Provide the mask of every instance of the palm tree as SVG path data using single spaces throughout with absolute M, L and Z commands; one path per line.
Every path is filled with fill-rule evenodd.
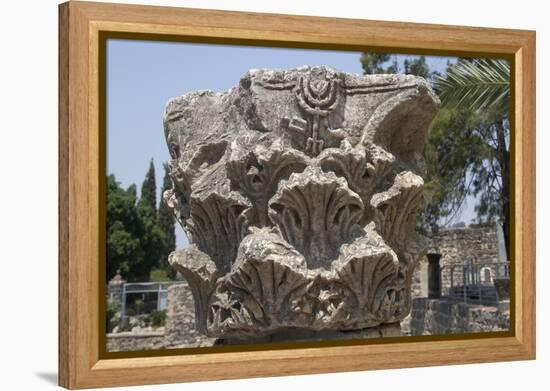
M 477 59 L 469 60 L 461 59 L 455 64 L 449 67 L 445 76 L 438 75 L 434 76 L 434 87 L 442 101 L 443 105 L 454 107 L 459 106 L 468 108 L 474 111 L 479 111 L 488 109 L 498 111 L 507 114 L 509 105 L 510 85 L 510 67 L 508 61 L 501 59 Z
M 510 184 L 510 174 L 509 169 L 510 157 L 509 140 L 510 68 L 508 61 L 500 59 L 460 59 L 457 63 L 449 66 L 445 76 L 435 75 L 433 85 L 445 107 L 452 110 L 459 108 L 471 110 L 478 118 L 473 134 L 479 135 L 479 142 L 484 145 L 486 153 L 479 157 L 478 162 L 470 167 L 470 171 L 474 184 L 473 194 L 480 197 L 477 209 L 479 213 L 491 215 L 495 214 L 500 217 L 504 232 L 506 248 L 509 255 L 510 221 L 509 188 Z

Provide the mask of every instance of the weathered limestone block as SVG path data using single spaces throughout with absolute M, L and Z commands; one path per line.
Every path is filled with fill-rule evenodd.
M 236 340 L 266 338 L 271 340 L 292 339 L 294 335 L 321 336 L 331 332 L 370 330 L 360 335 L 394 335 L 393 327 L 410 312 L 410 286 L 414 267 L 425 251 L 425 243 L 415 232 L 416 214 L 421 202 L 425 167 L 421 152 L 425 143 L 427 129 L 437 110 L 438 100 L 424 79 L 415 76 L 395 75 L 360 76 L 338 72 L 326 67 L 304 67 L 285 71 L 251 70 L 242 77 L 238 86 L 224 93 L 199 90 L 171 100 L 167 105 L 164 120 L 165 134 L 171 158 L 170 171 L 174 186 L 163 195 L 192 243 L 191 248 L 171 253 L 169 261 L 187 280 L 194 296 L 197 329 L 208 336 Z
M 413 302 L 411 316 L 409 323 L 403 325 L 409 335 L 435 335 L 503 331 L 509 330 L 510 324 L 510 317 L 509 310 L 505 308 L 499 308 L 491 306 L 486 306 L 462 302 L 454 299 L 444 298 L 437 299 L 423 298 L 415 298 Z

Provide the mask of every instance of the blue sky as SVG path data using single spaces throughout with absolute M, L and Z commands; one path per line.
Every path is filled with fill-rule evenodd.
M 124 188 L 134 183 L 140 188 L 151 159 L 154 160 L 159 197 L 163 173 L 162 165 L 169 157 L 164 138 L 162 122 L 164 107 L 169 99 L 194 90 L 205 89 L 224 91 L 234 86 L 245 72 L 253 68 L 276 68 L 283 69 L 309 65 L 326 65 L 345 72 L 362 73 L 358 52 L 333 51 L 242 46 L 123 40 L 109 39 L 107 45 L 107 172 L 114 175 Z M 426 57 L 431 68 L 443 72 L 450 57 Z M 185 246 L 187 241 L 181 228 L 176 227 L 177 248 Z M 468 222 L 473 214 L 471 207 L 465 207 L 462 220 Z M 399 61 L 403 60 L 406 56 L 400 56 Z

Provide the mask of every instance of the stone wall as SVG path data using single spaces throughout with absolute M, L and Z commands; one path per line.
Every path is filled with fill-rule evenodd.
M 472 305 L 443 298 L 439 300 L 428 300 L 428 259 L 422 259 L 415 271 L 411 287 L 413 300 L 411 315 L 402 322 L 402 331 L 406 335 L 440 334 L 502 330 L 507 329 L 509 321 L 508 311 L 501 311 L 494 307 Z M 168 302 L 166 322 L 164 331 L 112 333 L 107 335 L 107 351 L 123 351 L 212 346 L 215 339 L 206 337 L 196 331 L 193 299 L 190 288 L 184 280 L 168 289 Z M 432 249 L 441 252 L 443 294 L 450 286 L 450 269 L 453 261 L 475 257 L 478 261 L 489 262 L 497 262 L 498 256 L 496 231 L 493 225 L 487 226 L 443 230 L 433 237 Z M 455 285 L 460 284 L 462 276 L 457 267 L 454 277 Z
M 454 286 L 462 284 L 462 272 L 461 261 L 475 260 L 479 262 L 492 264 L 498 262 L 498 243 L 495 224 L 487 224 L 489 225 L 471 226 L 462 228 L 442 229 L 431 238 L 430 250 L 442 254 L 440 263 L 441 267 L 442 292 L 445 296 L 451 285 L 451 269 Z M 414 273 L 411 288 L 413 298 L 428 297 L 428 262 L 425 256 L 418 264 Z
M 417 298 L 412 301 L 412 314 L 401 323 L 401 330 L 404 335 L 422 335 L 496 331 L 508 330 L 509 325 L 509 312 L 507 308 L 501 309 L 494 307 L 474 305 L 444 298 L 440 299 Z M 156 331 L 151 331 L 112 333 L 107 335 L 107 351 L 112 352 L 211 346 L 214 344 L 215 339 L 205 337 L 196 331 L 194 323 L 194 311 L 192 295 L 187 284 L 183 282 L 168 288 L 168 300 L 167 317 L 165 327 Z
M 453 281 L 454 286 L 462 285 L 462 261 L 474 260 L 487 265 L 492 269 L 491 273 L 494 277 L 498 258 L 498 244 L 496 228 L 493 224 L 459 228 L 443 229 L 431 238 L 430 251 L 442 254 L 440 262 L 441 272 L 442 298 L 438 299 L 428 299 L 428 264 L 427 257 L 423 258 L 417 266 L 413 275 L 411 290 L 413 300 L 411 314 L 401 322 L 402 332 L 406 335 L 418 335 L 447 334 L 507 330 L 509 326 L 509 313 L 507 309 L 500 309 L 494 306 L 480 305 L 464 302 L 446 297 Z
M 428 262 L 426 257 L 423 257 L 417 265 L 413 274 L 411 285 L 411 294 L 413 298 L 426 297 L 428 296 Z
M 195 328 L 195 318 L 193 300 L 191 292 L 187 283 L 183 281 L 181 283 L 170 286 L 168 289 L 166 323 L 164 328 L 157 331 L 146 331 L 113 333 L 107 334 L 107 351 L 111 352 L 122 351 L 134 351 L 143 350 L 211 346 L 214 344 L 215 339 L 206 337 L 198 333 Z
M 509 310 L 506 308 L 502 309 L 496 307 L 475 305 L 445 298 L 437 299 L 419 298 L 413 300 L 410 323 L 403 323 L 402 328 L 403 332 L 408 335 L 437 335 L 476 332 L 507 331 L 509 328 Z
M 462 273 L 461 262 L 473 260 L 482 263 L 492 264 L 498 262 L 498 244 L 495 224 L 483 226 L 471 226 L 465 228 L 442 230 L 432 238 L 432 245 L 435 251 L 441 253 L 442 257 L 440 263 L 442 267 L 442 291 L 445 292 L 451 285 L 451 279 L 453 279 L 455 285 L 462 285 Z
M 173 285 L 168 288 L 168 295 L 167 302 L 168 302 L 165 328 L 166 330 L 166 348 L 172 348 L 207 346 L 211 346 L 215 339 L 206 337 L 198 332 L 195 327 L 195 318 L 193 297 L 190 289 L 187 283 L 182 280 L 181 284 Z
M 157 349 L 165 348 L 165 333 L 163 332 L 155 332 L 141 333 L 129 332 L 113 333 L 107 334 L 106 342 L 107 346 L 106 348 L 108 352 L 127 351 L 133 351 Z

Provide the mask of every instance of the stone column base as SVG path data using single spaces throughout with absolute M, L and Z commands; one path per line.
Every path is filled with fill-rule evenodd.
M 348 331 L 320 331 L 316 332 L 303 329 L 287 329 L 278 333 L 262 337 L 252 338 L 221 338 L 216 340 L 215 345 L 230 345 L 253 344 L 279 343 L 294 342 L 318 341 L 337 340 L 364 339 L 392 337 L 397 337 L 402 336 L 400 321 L 395 323 L 385 324 L 377 327 Z

